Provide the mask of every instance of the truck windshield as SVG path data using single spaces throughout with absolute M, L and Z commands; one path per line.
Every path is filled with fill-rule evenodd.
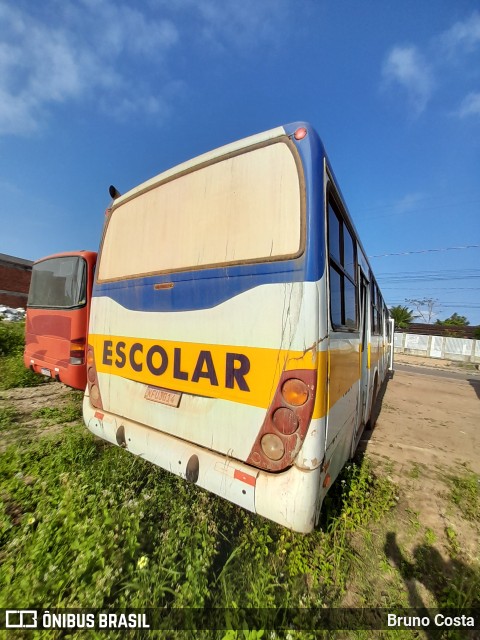
M 86 303 L 86 263 L 83 258 L 72 256 L 67 256 L 40 261 L 33 266 L 29 295 L 27 303 L 28 307 L 45 308 L 72 308 L 81 306 Z

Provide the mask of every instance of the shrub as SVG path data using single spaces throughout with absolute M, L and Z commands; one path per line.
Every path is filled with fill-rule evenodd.
M 12 322 L 8 323 L 0 320 L 0 356 L 6 356 L 22 354 L 24 346 L 25 326 L 25 322 Z

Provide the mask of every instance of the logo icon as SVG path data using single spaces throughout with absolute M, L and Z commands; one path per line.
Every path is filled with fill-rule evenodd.
M 6 628 L 23 628 L 27 629 L 30 628 L 37 629 L 37 610 L 6 610 Z

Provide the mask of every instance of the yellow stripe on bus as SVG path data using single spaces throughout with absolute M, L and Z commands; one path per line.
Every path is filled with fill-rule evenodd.
M 89 334 L 89 343 L 94 349 L 97 372 L 119 376 L 146 384 L 198 395 L 229 400 L 267 409 L 271 402 L 283 370 L 308 369 L 317 369 L 318 363 L 323 359 L 314 349 L 307 352 L 236 346 L 203 344 L 106 335 L 95 335 Z
M 328 352 L 279 350 L 254 347 L 202 344 L 108 335 L 89 334 L 89 344 L 94 348 L 96 372 L 123 377 L 145 384 L 197 395 L 237 402 L 266 409 L 270 406 L 282 372 L 298 369 L 317 369 L 317 391 L 313 417 L 320 418 L 359 381 L 358 361 L 359 355 L 357 345 L 351 345 L 349 349 L 336 349 Z M 327 400 L 327 376 L 330 380 Z
M 328 405 L 329 409 L 347 393 L 360 378 L 359 365 L 358 367 L 359 354 L 357 345 L 351 345 L 347 348 L 335 349 L 329 351 L 329 392 Z

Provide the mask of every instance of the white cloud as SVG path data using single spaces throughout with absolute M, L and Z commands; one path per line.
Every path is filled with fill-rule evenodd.
M 430 67 L 422 55 L 415 46 L 397 46 L 392 49 L 387 56 L 383 66 L 382 74 L 384 79 L 387 83 L 397 84 L 401 85 L 406 92 L 411 105 L 414 111 L 417 115 L 424 111 L 431 96 L 433 89 L 433 76 Z
M 173 50 L 182 39 L 190 49 L 197 47 L 214 54 L 230 49 L 246 55 L 261 43 L 280 44 L 279 25 L 284 24 L 292 5 L 292 0 L 152 0 L 143 3 L 129 3 L 125 0 L 78 0 L 72 3 L 61 0 L 43 0 L 39 2 L 0 0 L 0 134 L 27 134 L 44 127 L 55 104 L 89 103 L 92 107 L 105 111 L 108 103 L 108 113 L 122 120 L 135 115 L 153 116 L 161 122 L 170 112 L 170 103 L 182 85 L 182 80 L 171 76 Z
M 290 6 L 288 0 L 246 0 L 224 0 L 220 2 L 216 0 L 191 0 L 193 5 L 200 15 L 204 26 L 202 30 L 203 36 L 211 42 L 221 46 L 227 46 L 232 44 L 239 48 L 254 46 L 260 41 L 268 40 L 271 44 L 276 42 L 281 32 L 277 26 L 288 17 Z
M 449 99 L 459 101 L 454 95 L 460 93 L 462 86 L 478 77 L 479 70 L 478 63 L 471 54 L 476 52 L 480 47 L 480 11 L 475 11 L 465 19 L 457 22 L 448 29 L 431 38 L 422 50 L 413 45 L 393 47 L 387 55 L 382 68 L 383 79 L 387 84 L 401 86 L 405 90 L 414 113 L 418 115 L 424 111 L 432 98 L 434 91 L 448 90 Z M 462 118 L 469 115 L 477 115 L 479 110 L 478 101 L 479 93 L 475 90 L 466 96 L 458 109 L 450 109 L 449 113 Z M 467 93 L 464 87 L 463 94 Z
M 44 123 L 50 107 L 54 104 L 93 98 L 97 90 L 102 90 L 104 100 L 106 90 L 113 103 L 129 105 L 128 109 L 118 107 L 119 112 L 133 111 L 149 114 L 160 113 L 161 98 L 152 91 L 142 91 L 142 100 L 138 99 L 139 89 L 136 77 L 127 76 L 122 56 L 130 61 L 136 58 L 146 60 L 154 67 L 160 66 L 167 53 L 178 41 L 178 31 L 171 21 L 160 19 L 149 20 L 137 10 L 108 0 L 84 1 L 82 6 L 48 4 L 49 9 L 43 19 L 8 5 L 0 0 L 0 20 L 4 26 L 0 35 L 0 134 L 27 134 L 39 129 Z
M 404 214 L 409 213 L 418 209 L 420 205 L 425 199 L 425 194 L 418 192 L 410 193 L 405 195 L 399 200 L 395 202 L 394 207 L 394 212 L 400 214 Z
M 467 95 L 462 102 L 458 111 L 458 115 L 462 118 L 469 116 L 480 116 L 480 92 L 472 93 Z
M 150 6 L 163 9 L 167 8 L 171 11 L 190 16 L 194 24 L 193 39 L 209 45 L 215 51 L 234 48 L 238 52 L 245 52 L 249 49 L 256 48 L 258 44 L 267 41 L 270 45 L 280 44 L 285 36 L 285 30 L 281 28 L 288 20 L 295 5 L 292 0 L 147 0 Z M 305 16 L 307 10 L 306 6 L 303 10 Z
M 440 37 L 440 41 L 449 54 L 454 54 L 458 52 L 465 52 L 469 53 L 475 50 L 480 43 L 480 13 L 476 10 L 470 17 L 463 21 L 457 22 L 448 30 L 443 33 Z

